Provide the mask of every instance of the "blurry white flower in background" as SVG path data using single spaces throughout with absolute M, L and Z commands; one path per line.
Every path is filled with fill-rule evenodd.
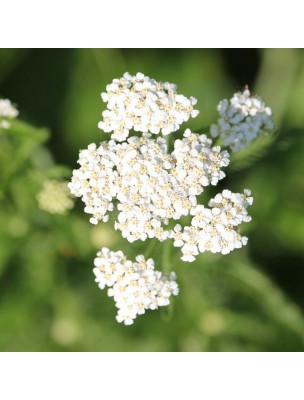
M 38 193 L 37 198 L 38 204 L 41 209 L 48 212 L 52 214 L 64 214 L 74 206 L 74 201 L 71 197 L 70 192 L 67 186 L 67 182 L 63 181 L 52 180 L 48 180 L 43 183 L 43 189 Z
M 0 128 L 7 129 L 9 129 L 11 125 L 9 121 L 17 117 L 19 113 L 17 109 L 13 106 L 10 100 L 6 99 L 0 99 Z

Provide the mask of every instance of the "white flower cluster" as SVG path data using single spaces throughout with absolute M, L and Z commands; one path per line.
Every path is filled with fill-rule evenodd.
M 217 195 L 209 201 L 209 209 L 200 204 L 192 208 L 191 213 L 192 217 L 191 226 L 182 227 L 178 223 L 170 235 L 174 240 L 174 246 L 181 248 L 183 254 L 182 259 L 184 261 L 192 262 L 198 254 L 207 251 L 214 253 L 218 253 L 227 254 L 236 248 L 240 248 L 247 243 L 247 237 L 240 236 L 238 226 L 243 222 L 249 222 L 251 219 L 247 212 L 247 207 L 252 204 L 253 200 L 250 190 L 246 189 L 243 194 L 237 193 L 233 193 L 229 190 L 225 190 Z
M 211 125 L 210 132 L 213 137 L 220 137 L 224 146 L 230 147 L 232 151 L 236 152 L 244 148 L 248 147 L 251 141 L 259 135 L 266 135 L 272 132 L 274 128 L 274 125 L 272 119 L 272 112 L 270 108 L 265 106 L 265 104 L 260 97 L 251 95 L 249 90 L 245 88 L 244 92 L 235 93 L 230 100 L 225 99 L 220 102 L 217 108 L 220 116 L 216 124 Z
M 70 193 L 67 186 L 67 182 L 63 181 L 52 180 L 48 180 L 43 183 L 43 189 L 38 193 L 37 198 L 38 204 L 41 209 L 48 212 L 52 214 L 63 214 L 74 206 L 74 202 L 71 197 Z
M 16 118 L 18 115 L 18 111 L 12 104 L 9 99 L 0 99 L 0 128 L 8 129 L 10 128 L 10 124 L 9 120 Z
M 113 82 L 106 87 L 106 93 L 102 93 L 102 100 L 107 103 L 107 109 L 102 113 L 103 119 L 97 126 L 105 132 L 113 132 L 111 138 L 120 141 L 124 141 L 129 135 L 131 129 L 140 132 L 156 134 L 160 133 L 167 135 L 179 129 L 180 125 L 191 117 L 195 117 L 200 113 L 192 107 L 198 102 L 194 97 L 187 98 L 176 92 L 176 85 L 166 82 L 158 82 L 141 73 L 137 73 L 135 76 L 125 73 L 122 78 L 113 80 Z
M 94 262 L 95 267 L 93 271 L 96 277 L 96 281 L 101 289 L 108 287 L 108 295 L 114 298 L 115 304 L 118 309 L 116 318 L 118 322 L 122 322 L 126 325 L 131 325 L 137 316 L 143 314 L 149 309 L 154 310 L 161 306 L 165 306 L 169 304 L 171 295 L 177 295 L 179 291 L 178 285 L 175 281 L 175 274 L 171 272 L 170 277 L 165 276 L 159 271 L 154 270 L 154 263 L 153 259 L 146 260 L 142 255 L 136 256 L 136 262 L 128 261 L 121 251 L 113 252 L 104 247 L 98 252 Z
M 96 224 L 100 221 L 108 221 L 110 212 L 117 208 L 118 215 L 114 225 L 129 242 L 151 238 L 156 238 L 160 241 L 174 238 L 174 245 L 182 248 L 183 261 L 193 261 L 198 254 L 205 251 L 227 253 L 246 244 L 247 239 L 239 235 L 238 228 L 239 224 L 250 220 L 246 207 L 252 203 L 249 190 L 240 195 L 225 190 L 209 202 L 209 208 L 197 204 L 197 198 L 207 185 L 216 185 L 225 175 L 221 168 L 229 165 L 229 154 L 218 146 L 212 147 L 212 141 L 204 135 L 192 133 L 188 128 L 181 139 L 175 139 L 172 153 L 168 152 L 166 141 L 160 137 L 153 139 L 151 133 L 161 133 L 166 134 L 179 128 L 180 124 L 196 114 L 193 109 L 194 101 L 177 94 L 175 85 L 167 83 L 159 83 L 139 73 L 135 77 L 127 73 L 122 78 L 114 80 L 107 88 L 107 92 L 101 95 L 108 104 L 108 109 L 104 114 L 105 119 L 99 126 L 106 131 L 113 131 L 112 139 L 97 146 L 93 143 L 80 152 L 79 160 L 80 168 L 73 171 L 73 177 L 68 186 L 71 192 L 85 203 L 85 212 L 91 214 L 90 222 Z M 271 126 L 270 111 L 259 98 L 251 96 L 247 89 L 242 93 L 235 94 L 231 101 L 223 100 L 219 106 L 221 118 L 217 126 L 211 128 L 213 136 L 224 134 L 230 145 L 235 151 L 243 142 L 241 136 L 249 140 L 249 132 L 254 132 L 270 130 Z M 177 221 L 188 214 L 193 216 L 191 226 L 182 227 L 178 223 L 173 230 L 168 227 L 170 220 Z M 173 117 L 177 120 L 168 127 L 160 126 L 156 129 L 151 121 L 167 121 Z M 140 137 L 134 136 L 128 138 L 130 128 L 143 133 Z M 229 126 L 229 139 L 225 129 Z
M 68 187 L 75 196 L 80 197 L 85 204 L 84 211 L 93 216 L 89 219 L 92 224 L 109 221 L 110 212 L 117 211 L 117 217 L 114 226 L 130 242 L 155 238 L 161 241 L 173 239 L 175 247 L 180 247 L 183 261 L 192 262 L 201 253 L 206 251 L 225 254 L 246 244 L 247 238 L 239 234 L 239 224 L 251 221 L 246 208 L 253 203 L 250 190 L 245 190 L 243 194 L 225 190 L 210 200 L 207 207 L 198 203 L 198 196 L 202 194 L 206 186 L 215 185 L 226 176 L 221 169 L 229 165 L 229 154 L 218 146 L 212 146 L 212 140 L 203 134 L 192 133 L 188 128 L 181 139 L 173 140 L 173 152 L 169 152 L 167 143 L 163 137 L 152 138 L 157 134 L 167 135 L 179 129 L 181 124 L 199 113 L 193 107 L 196 103 L 196 99 L 177 94 L 175 84 L 157 82 L 140 73 L 133 76 L 127 73 L 121 78 L 113 80 L 101 97 L 107 104 L 107 110 L 103 112 L 103 120 L 98 123 L 103 132 L 112 132 L 111 140 L 103 142 L 98 146 L 93 143 L 80 152 L 78 163 L 80 167 L 74 171 Z M 93 270 L 100 288 L 108 287 L 108 295 L 114 298 L 118 311 L 116 319 L 126 325 L 132 324 L 135 318 L 149 309 L 155 309 L 169 304 L 171 295 L 177 295 L 179 291 L 174 272 L 169 277 L 154 269 L 154 261 L 141 255 L 133 262 L 127 259 L 121 251 L 113 252 L 103 246 L 95 259 Z M 262 132 L 267 133 L 273 129 L 270 110 L 258 97 L 250 96 L 249 90 L 234 95 L 230 101 L 224 100 L 217 106 L 221 117 L 211 128 L 212 137 L 220 136 L 224 144 L 234 151 L 246 146 L 255 137 Z M 185 216 L 192 217 L 190 226 L 181 227 L 180 220 Z M 131 130 L 143 133 L 137 136 L 129 136 Z M 171 223 L 178 220 L 173 229 Z
M 81 167 L 73 172 L 73 177 L 68 187 L 75 196 L 81 197 L 85 205 L 85 212 L 93 215 L 89 222 L 97 224 L 99 220 L 107 221 L 109 217 L 108 212 L 113 210 L 116 203 L 119 212 L 115 228 L 121 230 L 124 237 L 131 242 L 138 239 L 143 240 L 156 237 L 160 242 L 170 237 L 170 231 L 164 229 L 164 225 L 168 225 L 170 219 L 178 220 L 183 216 L 189 215 L 190 211 L 197 205 L 197 196 L 201 194 L 207 185 L 216 185 L 225 175 L 221 168 L 227 166 L 229 162 L 229 154 L 225 151 L 221 151 L 220 147 L 211 147 L 212 141 L 205 136 L 193 133 L 187 128 L 182 139 L 175 141 L 173 153 L 168 154 L 166 142 L 163 138 L 152 139 L 149 134 L 145 134 L 141 137 L 130 137 L 125 143 L 117 143 L 113 140 L 101 143 L 99 147 L 91 143 L 88 148 L 80 152 L 79 163 Z

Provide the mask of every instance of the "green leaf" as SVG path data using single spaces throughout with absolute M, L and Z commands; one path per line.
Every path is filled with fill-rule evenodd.
M 229 169 L 233 171 L 237 171 L 251 167 L 255 163 L 261 159 L 266 155 L 270 148 L 276 140 L 278 136 L 278 132 L 265 136 L 260 136 L 253 140 L 248 147 L 240 151 L 230 153 L 230 160 Z
M 2 186 L 7 186 L 12 179 L 14 174 L 24 169 L 27 162 L 29 161 L 32 154 L 42 143 L 46 141 L 49 136 L 49 131 L 44 128 L 36 128 L 25 122 L 17 120 L 11 122 L 11 128 L 0 135 L 0 139 L 4 146 L 4 150 L 0 154 L 0 163 L 2 171 Z
M 244 292 L 247 296 L 252 298 L 269 319 L 271 317 L 272 322 L 282 327 L 291 333 L 297 336 L 300 341 L 304 344 L 304 322 L 299 308 L 285 296 L 283 292 L 265 275 L 257 269 L 252 267 L 247 264 L 239 263 L 234 263 L 232 268 L 223 269 L 223 273 L 227 274 L 231 279 L 231 284 L 234 284 L 240 290 Z
M 8 132 L 16 136 L 16 138 L 26 139 L 30 139 L 38 144 L 40 144 L 44 142 L 49 138 L 50 134 L 49 130 L 45 128 L 37 128 L 25 122 L 18 119 L 11 121 L 11 126 Z

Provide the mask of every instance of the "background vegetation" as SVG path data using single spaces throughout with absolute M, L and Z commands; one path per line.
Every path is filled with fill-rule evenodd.
M 35 50 L 1 49 L 0 54 L 0 97 L 8 98 L 18 105 L 21 117 L 6 134 L 2 129 L 0 136 L 0 351 L 304 351 L 304 262 L 304 56 L 303 50 L 283 49 L 251 50 L 131 49 L 105 49 Z M 200 116 L 185 126 L 195 129 L 207 126 L 216 120 L 216 105 L 223 97 L 229 97 L 246 84 L 272 107 L 278 134 L 271 143 L 261 144 L 230 167 L 222 186 L 239 192 L 246 187 L 253 189 L 254 205 L 249 209 L 254 221 L 241 229 L 250 239 L 246 247 L 227 256 L 203 254 L 192 264 L 179 261 L 179 249 L 170 248 L 171 267 L 177 272 L 181 291 L 172 309 L 148 312 L 128 328 L 116 323 L 114 301 L 97 288 L 92 272 L 92 264 L 95 253 L 103 245 L 115 250 L 121 249 L 131 258 L 146 251 L 147 243 L 138 242 L 131 246 L 108 224 L 91 225 L 79 199 L 75 208 L 65 216 L 47 214 L 38 208 L 36 197 L 46 178 L 69 178 L 78 158 L 78 150 L 106 138 L 96 127 L 104 107 L 99 95 L 113 78 L 121 76 L 126 70 L 131 73 L 142 72 L 156 79 L 177 83 L 180 93 L 197 97 Z M 161 243 L 154 257 L 161 270 L 162 264 Z

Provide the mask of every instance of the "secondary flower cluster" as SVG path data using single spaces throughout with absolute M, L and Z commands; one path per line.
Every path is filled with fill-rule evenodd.
M 250 190 L 246 189 L 243 194 L 237 193 L 233 193 L 229 190 L 225 190 L 217 195 L 209 201 L 209 208 L 202 205 L 198 205 L 190 210 L 193 217 L 191 222 L 191 226 L 185 226 L 183 229 L 180 224 L 177 224 L 171 234 L 171 236 L 174 240 L 174 246 L 181 247 L 183 255 L 181 259 L 184 261 L 192 262 L 198 254 L 207 251 L 214 253 L 220 252 L 224 255 L 229 253 L 236 248 L 240 248 L 247 244 L 248 238 L 240 235 L 238 227 L 242 222 L 249 222 L 251 219 L 247 212 L 247 207 L 252 204 L 253 200 Z
M 177 295 L 179 290 L 176 281 L 175 273 L 171 273 L 169 277 L 154 269 L 154 261 L 151 259 L 145 260 L 144 256 L 138 255 L 135 262 L 126 259 L 125 255 L 121 251 L 113 252 L 104 247 L 98 252 L 94 262 L 95 267 L 93 271 L 96 277 L 96 281 L 101 289 L 108 287 L 108 295 L 114 298 L 115 304 L 118 309 L 116 318 L 118 322 L 122 322 L 126 325 L 131 325 L 137 316 L 143 314 L 149 309 L 154 310 L 161 306 L 165 306 L 169 304 L 171 295 Z
M 10 120 L 16 118 L 18 115 L 18 111 L 12 104 L 9 99 L 0 99 L 0 128 L 9 129 L 11 125 L 10 124 Z
M 223 145 L 230 148 L 234 152 L 242 149 L 248 147 L 251 141 L 259 135 L 266 135 L 272 132 L 274 128 L 274 125 L 272 119 L 272 112 L 270 108 L 265 106 L 265 104 L 260 97 L 251 95 L 249 90 L 245 88 L 244 92 L 235 93 L 230 100 L 225 99 L 220 102 L 217 107 L 220 117 L 216 124 L 211 125 L 210 132 L 213 137 L 220 137 Z
M 67 186 L 67 182 L 63 181 L 52 180 L 48 180 L 44 182 L 42 190 L 38 193 L 37 198 L 38 204 L 41 209 L 48 212 L 52 214 L 63 214 L 74 206 L 74 202 L 71 197 L 70 193 Z
M 195 117 L 200 113 L 192 107 L 197 103 L 196 99 L 192 97 L 188 98 L 176 92 L 176 85 L 166 82 L 158 82 L 141 73 L 137 73 L 134 77 L 126 72 L 123 77 L 119 79 L 114 79 L 113 82 L 106 87 L 106 93 L 102 93 L 102 100 L 107 103 L 107 109 L 103 113 L 103 120 L 99 122 L 99 128 L 106 132 L 113 132 L 112 139 L 123 141 L 129 136 L 129 131 L 132 129 L 139 132 L 149 132 L 155 134 L 161 133 L 166 135 L 179 129 L 180 125 L 191 117 Z
M 85 212 L 92 214 L 91 223 L 97 224 L 99 220 L 108 221 L 108 212 L 113 210 L 116 203 L 119 212 L 115 228 L 121 230 L 124 237 L 131 242 L 155 237 L 161 241 L 165 240 L 170 237 L 170 231 L 163 228 L 171 219 L 178 220 L 183 216 L 189 215 L 191 209 L 197 205 L 197 196 L 201 194 L 207 185 L 216 185 L 225 175 L 221 168 L 227 166 L 229 162 L 229 154 L 225 151 L 221 151 L 220 147 L 211 147 L 212 141 L 205 136 L 193 133 L 187 129 L 182 140 L 175 140 L 173 153 L 169 154 L 165 140 L 161 138 L 151 139 L 150 134 L 144 134 L 141 138 L 132 137 L 123 143 L 117 143 L 113 141 L 101 143 L 99 147 L 94 144 L 89 145 L 88 149 L 81 151 L 79 161 L 81 167 L 73 172 L 72 180 L 68 186 L 74 195 L 81 197 L 86 205 Z

